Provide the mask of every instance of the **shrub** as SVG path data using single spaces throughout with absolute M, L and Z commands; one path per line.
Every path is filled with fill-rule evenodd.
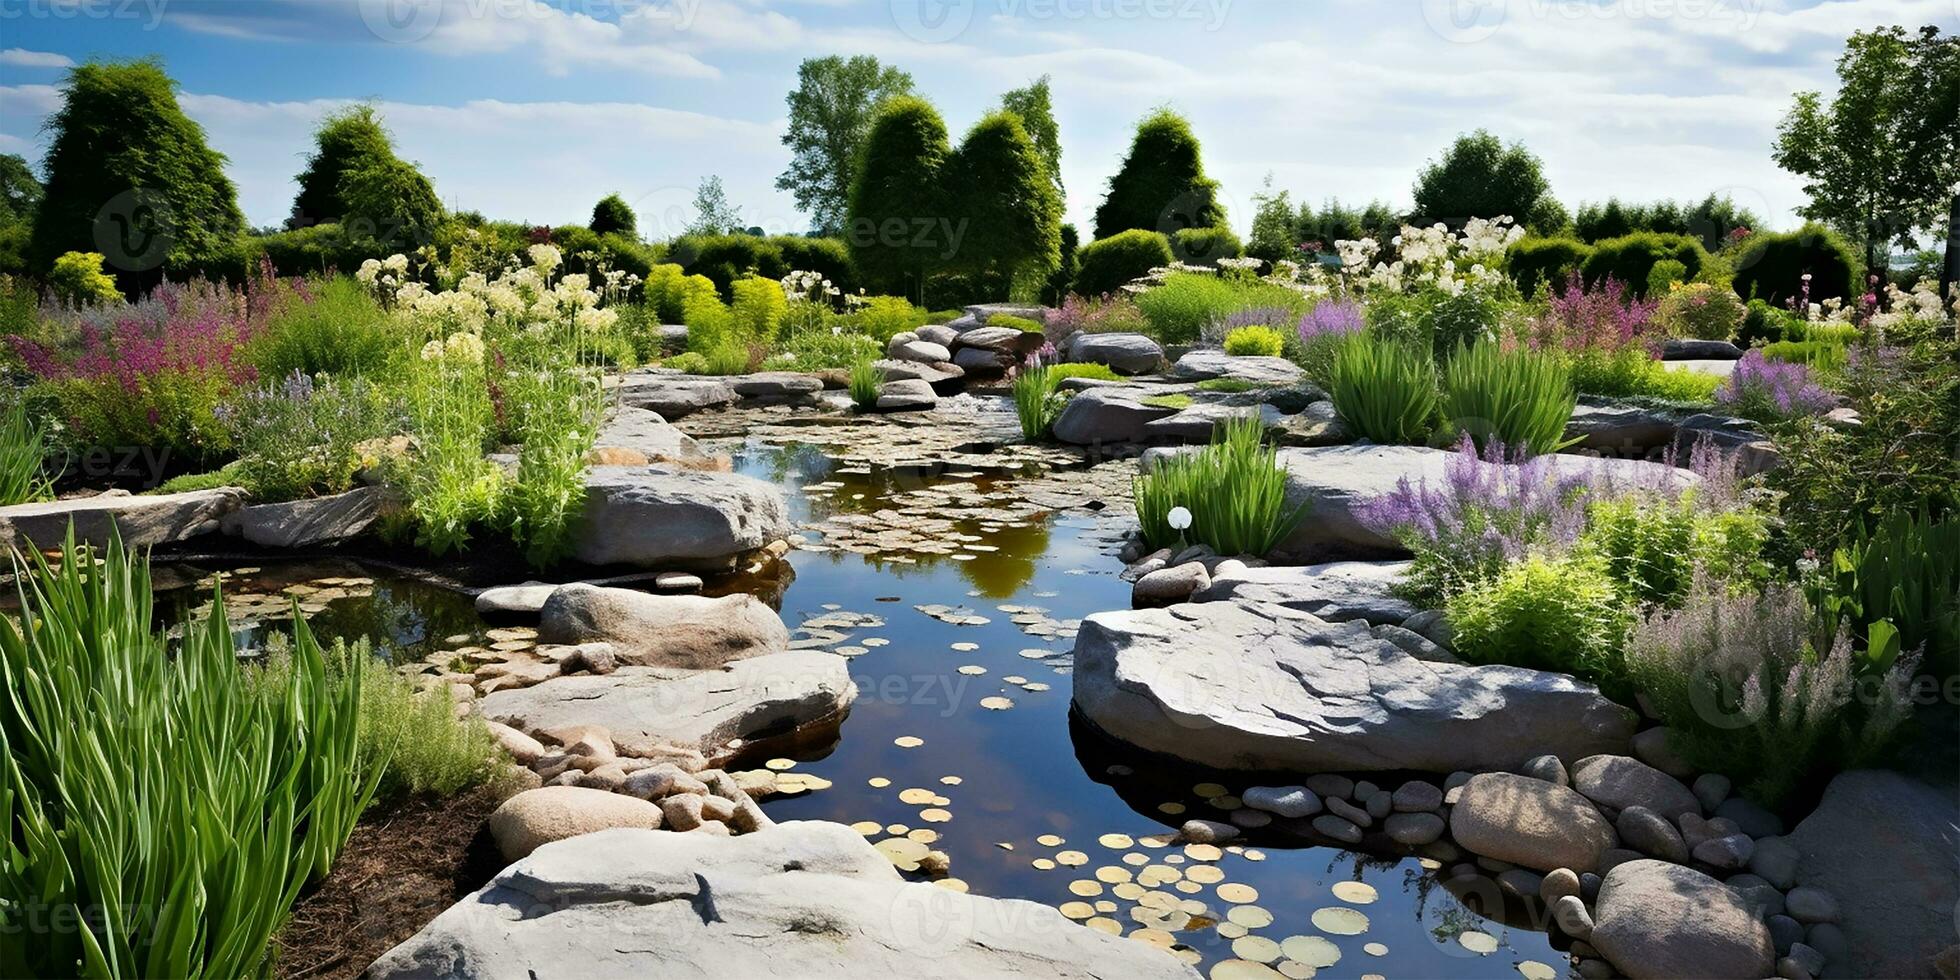
M 1238 308 L 1242 296 L 1231 284 L 1211 274 L 1179 272 L 1167 276 L 1162 283 L 1136 295 L 1136 304 L 1150 324 L 1151 332 L 1162 344 L 1187 344 L 1197 340 L 1206 326 Z
M 1385 444 L 1420 444 L 1427 441 L 1439 404 L 1434 360 L 1426 348 L 1379 338 L 1370 330 L 1354 336 L 1334 355 L 1328 392 L 1340 416 L 1357 432 L 1375 442 Z
M 8 506 L 43 499 L 50 495 L 51 485 L 42 472 L 46 454 L 45 431 L 29 415 L 24 401 L 17 400 L 0 414 L 0 506 Z
M 404 490 L 416 529 L 416 543 L 438 556 L 465 548 L 474 531 L 497 518 L 507 480 L 502 470 L 483 455 L 492 438 L 495 412 L 479 350 L 464 343 L 416 361 L 405 393 L 410 432 L 418 449 L 412 461 L 403 461 L 390 479 Z
M 637 236 L 637 218 L 630 205 L 615 192 L 603 198 L 595 205 L 588 226 L 593 232 L 602 235 L 616 233 L 632 236 Z
M 662 362 L 663 367 L 689 374 L 707 374 L 707 359 L 703 354 L 693 351 L 687 351 L 669 358 Z
M 1650 297 L 1663 297 L 1688 279 L 1685 265 L 1673 259 L 1663 259 L 1654 263 L 1648 273 L 1646 294 Z
M 730 343 L 706 351 L 703 374 L 719 376 L 730 376 L 748 373 L 753 359 L 752 352 L 745 346 Z
M 407 338 L 377 303 L 372 292 L 350 277 L 341 276 L 300 285 L 274 300 L 264 332 L 251 342 L 247 352 L 260 377 L 281 378 L 297 373 L 308 375 L 369 376 L 382 374 L 400 365 L 407 349 Z
M 786 340 L 778 353 L 770 358 L 777 366 L 770 369 L 805 371 L 832 369 L 849 369 L 861 361 L 873 361 L 882 356 L 885 347 L 866 335 L 849 332 L 832 333 L 825 330 L 797 333 Z
M 1715 391 L 1727 381 L 1718 375 L 1686 369 L 1673 369 L 1637 346 L 1609 353 L 1593 350 L 1582 351 L 1569 357 L 1569 372 L 1575 390 L 1582 394 L 1616 398 L 1642 398 L 1696 405 L 1711 404 Z
M 1822 415 L 1837 406 L 1835 397 L 1811 380 L 1809 370 L 1803 365 L 1766 359 L 1760 350 L 1750 350 L 1737 363 L 1727 381 L 1715 394 L 1716 403 L 1737 415 L 1765 422 L 1776 422 L 1807 416 Z
M 1169 266 L 1174 261 L 1169 241 L 1163 234 L 1153 231 L 1133 229 L 1083 245 L 1078 254 L 1079 267 L 1072 288 L 1075 293 L 1085 296 L 1099 296 L 1114 293 L 1123 286 L 1155 269 Z
M 1816 373 L 1834 375 L 1842 371 L 1849 359 L 1849 349 L 1844 343 L 1837 341 L 1782 341 L 1764 345 L 1757 349 L 1765 360 L 1801 365 Z
M 742 337 L 748 342 L 766 344 L 774 342 L 787 312 L 787 299 L 780 283 L 776 280 L 751 276 L 735 280 L 731 286 L 733 297 L 731 312 Z
M 1862 264 L 1857 255 L 1836 232 L 1813 222 L 1796 231 L 1785 233 L 1761 233 L 1750 236 L 1735 258 L 1734 291 L 1743 297 L 1763 300 L 1777 307 L 1806 302 L 1819 303 L 1829 299 L 1854 300 Z
M 1698 506 L 1693 490 L 1680 495 L 1638 494 L 1594 500 L 1589 511 L 1586 530 L 1579 541 L 1580 550 L 1598 557 L 1630 600 L 1645 605 L 1677 606 L 1686 596 L 1698 572 L 1718 581 L 1746 581 L 1766 574 L 1757 555 L 1767 534 L 1766 520 L 1758 513 L 1745 509 L 1710 512 Z
M 1215 266 L 1220 258 L 1240 258 L 1243 253 L 1243 245 L 1237 236 L 1227 227 L 1182 228 L 1171 235 L 1171 249 L 1177 260 L 1188 264 Z
M 1045 328 L 1046 335 L 1057 347 L 1065 349 L 1070 339 L 1077 333 L 1146 333 L 1149 329 L 1148 321 L 1130 297 L 1121 293 L 1088 298 L 1074 293 L 1064 297 L 1059 308 L 1050 313 Z
M 902 297 L 890 296 L 872 296 L 855 314 L 858 331 L 882 343 L 888 342 L 893 336 L 901 332 L 914 330 L 925 324 L 925 313 Z
M 49 289 L 62 300 L 75 306 L 120 302 L 123 298 L 113 278 L 103 272 L 104 256 L 100 253 L 70 251 L 56 258 L 48 278 Z
M 1745 307 L 1732 290 L 1703 283 L 1694 283 L 1664 293 L 1656 317 L 1671 336 L 1707 340 L 1729 340 L 1741 325 L 1746 313 Z
M 1065 401 L 1057 390 L 1058 379 L 1052 376 L 1049 368 L 1037 365 L 1020 370 L 1013 383 L 1013 398 L 1018 420 L 1025 440 L 1034 441 L 1046 438 Z
M 1910 679 L 1909 664 L 1892 667 L 1863 706 L 1855 702 L 1849 636 L 1841 632 L 1821 654 L 1809 645 L 1813 616 L 1797 588 L 1774 584 L 1760 592 L 1697 588 L 1679 612 L 1657 612 L 1638 625 L 1628 642 L 1627 673 L 1670 731 L 1670 745 L 1698 770 L 1733 774 L 1742 793 L 1767 807 L 1778 807 L 1803 787 L 1823 785 L 1837 768 L 1861 767 L 1878 760 L 1912 711 L 1905 687 Z
M 1573 674 L 1595 680 L 1612 694 L 1626 696 L 1615 681 L 1622 677 L 1622 650 L 1635 618 L 1609 573 L 1595 561 L 1575 556 L 1552 558 L 1533 554 L 1508 567 L 1489 580 L 1473 583 L 1449 599 L 1446 608 L 1457 652 L 1472 663 L 1514 665 Z
M 1804 331 L 1802 321 L 1760 299 L 1752 299 L 1747 302 L 1742 322 L 1737 332 L 1736 343 L 1744 347 L 1760 345 L 1788 340 L 1800 340 Z
M 1084 378 L 1103 381 L 1118 381 L 1123 379 L 1114 370 L 1100 363 L 1068 363 L 1047 365 L 1050 376 L 1057 382 L 1070 378 Z
M 687 274 L 680 265 L 661 264 L 651 267 L 643 285 L 644 302 L 655 310 L 661 323 L 676 324 L 685 322 L 687 304 L 698 297 L 715 295 L 715 284 L 704 276 Z
M 1860 524 L 1853 538 L 1835 551 L 1812 596 L 1825 628 L 1844 622 L 1859 653 L 1858 670 L 1871 676 L 1889 670 L 1902 652 L 1919 654 L 1924 667 L 1942 680 L 1954 676 L 1960 658 L 1960 518 L 1935 521 L 1923 513 L 1896 511 L 1886 515 L 1870 531 Z
M 1254 325 L 1239 327 L 1232 330 L 1224 337 L 1224 349 L 1228 354 L 1242 356 L 1262 356 L 1277 357 L 1282 354 L 1285 344 L 1284 335 L 1272 327 Z
M 375 789 L 381 770 L 359 754 L 363 671 L 346 668 L 346 649 L 323 652 L 303 622 L 296 624 L 290 666 L 271 677 L 239 664 L 221 599 L 206 618 L 188 623 L 178 644 L 153 628 L 152 591 L 146 563 L 112 540 L 99 567 L 71 536 L 58 569 L 34 553 L 21 582 L 21 621 L 0 623 L 0 681 L 11 695 L 0 715 L 0 785 L 6 785 L 11 857 L 0 865 L 0 905 L 16 927 L 18 910 L 41 909 L 70 918 L 73 928 L 41 929 L 34 941 L 0 944 L 0 972 L 16 976 L 249 976 L 268 971 L 274 938 L 301 890 L 325 876 Z
M 1554 353 L 1541 353 L 1522 347 L 1507 349 L 1495 342 L 1480 342 L 1459 349 L 1443 366 L 1440 407 L 1447 424 L 1484 444 L 1497 443 L 1535 454 L 1548 453 L 1564 446 L 1564 430 L 1577 403 L 1564 360 Z
M 234 441 L 241 455 L 233 472 L 260 500 L 283 501 L 319 493 L 332 494 L 350 489 L 355 472 L 364 464 L 360 443 L 400 431 L 401 420 L 380 391 L 362 379 L 317 378 L 295 372 L 277 383 L 245 394 L 228 413 Z
M 1590 246 L 1576 239 L 1529 236 L 1512 244 L 1507 251 L 1506 268 L 1522 294 L 1528 297 L 1536 294 L 1540 288 L 1553 289 L 1578 272 L 1592 251 Z
M 880 388 L 883 382 L 883 374 L 872 358 L 864 358 L 851 363 L 849 370 L 848 391 L 853 404 L 861 410 L 870 410 L 876 407 Z
M 1205 177 L 1198 141 L 1184 118 L 1167 109 L 1157 109 L 1140 121 L 1129 151 L 1117 173 L 1110 179 L 1108 192 L 1095 215 L 1095 235 L 1102 240 L 1129 230 L 1165 230 L 1222 226 L 1226 222 L 1223 208 L 1217 201 L 1218 182 Z
M 1587 284 L 1598 284 L 1609 278 L 1628 284 L 1634 284 L 1638 295 L 1647 297 L 1650 275 L 1656 263 L 1671 259 L 1682 264 L 1685 279 L 1694 279 L 1708 259 L 1708 254 L 1697 239 L 1690 236 L 1640 232 L 1594 243 L 1592 253 L 1581 266 Z
M 1617 352 L 1628 347 L 1641 347 L 1658 354 L 1662 337 L 1655 315 L 1659 301 L 1632 298 L 1623 281 L 1610 277 L 1591 283 L 1574 274 L 1549 297 L 1545 311 L 1527 322 L 1523 331 L 1524 338 L 1536 348 L 1556 347 L 1574 353 L 1582 351 Z
M 1219 554 L 1264 556 L 1284 541 L 1305 516 L 1306 504 L 1289 507 L 1286 498 L 1286 471 L 1277 463 L 1276 450 L 1263 443 L 1265 427 L 1257 413 L 1247 413 L 1222 422 L 1212 444 L 1185 454 L 1166 456 L 1134 480 L 1133 493 L 1144 539 L 1150 548 L 1166 547 L 1187 538 L 1210 546 Z M 1172 527 L 1171 511 L 1182 508 L 1190 514 L 1188 530 Z
M 880 230 L 892 225 L 912 229 L 915 222 L 949 217 L 957 211 L 944 178 L 953 154 L 942 117 L 929 102 L 910 94 L 890 97 L 877 105 L 857 158 L 857 173 L 851 187 L 846 225 L 852 262 L 870 287 L 882 292 L 919 295 L 929 272 L 940 271 L 950 260 L 948 244 L 935 235 L 886 235 Z
M 392 157 L 371 158 L 343 173 L 337 192 L 345 209 L 340 223 L 356 237 L 373 240 L 373 250 L 382 254 L 407 251 L 434 241 L 444 216 L 444 208 L 430 181 L 412 164 Z

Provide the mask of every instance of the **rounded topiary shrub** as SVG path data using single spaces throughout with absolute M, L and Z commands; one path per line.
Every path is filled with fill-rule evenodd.
M 1671 290 L 1661 301 L 1657 314 L 1659 320 L 1672 336 L 1705 340 L 1729 340 L 1743 322 L 1747 309 L 1733 291 L 1707 283 L 1693 283 Z
M 1814 223 L 1789 233 L 1764 233 L 1751 236 L 1735 255 L 1734 292 L 1746 299 L 1761 299 L 1780 307 L 1804 295 L 1804 275 L 1810 275 L 1808 297 L 1810 302 L 1853 297 L 1861 266 L 1856 255 L 1836 232 Z
M 1666 260 L 1679 261 L 1685 272 L 1684 280 L 1693 280 L 1710 257 L 1698 240 L 1690 236 L 1641 232 L 1597 242 L 1582 266 L 1582 274 L 1588 284 L 1595 284 L 1609 277 L 1623 283 L 1641 295 L 1645 295 L 1654 264 Z
M 1169 240 L 1161 232 L 1133 229 L 1088 244 L 1079 251 L 1079 265 L 1073 291 L 1083 296 L 1097 296 L 1112 293 L 1133 280 L 1146 274 L 1152 269 L 1170 265 L 1173 259 Z
M 1262 356 L 1277 357 L 1283 353 L 1285 337 L 1278 330 L 1268 326 L 1251 325 L 1235 329 L 1226 335 L 1223 341 L 1223 347 L 1228 354 L 1242 356 Z
M 1533 296 L 1542 284 L 1548 289 L 1556 289 L 1574 272 L 1578 271 L 1592 254 L 1592 247 L 1575 238 L 1555 238 L 1527 237 L 1511 245 L 1507 253 L 1507 265 L 1510 276 L 1524 295 Z
M 1243 246 L 1240 240 L 1229 228 L 1219 227 L 1204 228 L 1188 228 L 1177 231 L 1171 238 L 1172 253 L 1177 260 L 1192 265 L 1215 265 L 1219 259 L 1242 257 Z

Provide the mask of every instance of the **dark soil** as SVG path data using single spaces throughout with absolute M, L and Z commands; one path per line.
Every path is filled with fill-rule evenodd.
M 504 866 L 483 825 L 502 797 L 492 788 L 479 788 L 448 799 L 414 799 L 377 808 L 362 818 L 327 879 L 301 898 L 278 940 L 277 977 L 292 979 L 356 978 L 379 956 L 417 932 L 437 915 L 484 883 Z

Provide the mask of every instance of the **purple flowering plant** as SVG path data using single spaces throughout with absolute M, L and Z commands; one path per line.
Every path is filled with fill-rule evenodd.
M 1808 367 L 1803 364 L 1765 358 L 1760 350 L 1750 350 L 1738 361 L 1728 380 L 1715 394 L 1715 403 L 1740 416 L 1764 422 L 1777 422 L 1824 414 L 1836 407 L 1837 399 L 1828 390 L 1814 381 Z

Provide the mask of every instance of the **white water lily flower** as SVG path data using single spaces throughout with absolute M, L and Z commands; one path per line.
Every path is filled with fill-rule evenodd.
M 1182 506 L 1175 506 L 1166 515 L 1167 524 L 1174 530 L 1181 531 L 1188 529 L 1192 523 L 1192 514 L 1188 509 Z

